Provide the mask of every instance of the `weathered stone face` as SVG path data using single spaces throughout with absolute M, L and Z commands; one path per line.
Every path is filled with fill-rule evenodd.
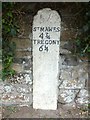
M 61 21 L 60 17 L 57 12 L 48 8 L 47 8 L 40 10 L 36 16 L 34 17 L 33 26 L 33 108 L 38 109 L 54 109 L 54 111 L 57 107 L 57 88 L 58 76 L 58 72 L 59 54 L 60 36 L 60 27 Z

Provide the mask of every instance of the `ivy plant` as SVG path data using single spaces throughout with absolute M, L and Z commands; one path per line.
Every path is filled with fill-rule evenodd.
M 84 7 L 83 16 L 83 21 L 82 19 L 83 23 L 81 29 L 82 32 L 81 35 L 76 38 L 76 43 L 75 41 L 76 47 L 76 52 L 81 56 L 88 56 L 86 55 L 90 54 L 90 8 L 89 3 L 86 3 Z
M 15 15 L 13 11 L 16 3 L 12 2 L 14 3 L 10 2 L 6 2 L 8 3 L 3 3 L 2 6 L 2 67 L 3 65 L 2 74 L 2 79 L 4 80 L 8 77 L 12 76 L 16 73 L 15 72 L 12 68 L 11 66 L 13 62 L 15 54 L 16 44 L 13 42 L 11 40 L 12 37 L 17 35 L 18 29 L 18 27 L 16 21 Z

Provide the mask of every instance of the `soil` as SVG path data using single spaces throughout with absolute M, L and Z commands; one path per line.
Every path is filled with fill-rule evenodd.
M 24 107 L 16 106 L 3 106 L 2 111 L 2 116 L 3 114 L 2 118 L 87 118 L 88 116 L 88 111 L 82 108 L 81 110 L 81 108 L 77 108 L 74 106 L 70 106 L 66 105 L 58 104 L 58 109 L 56 110 L 37 110 L 32 108 L 32 106 L 27 106 L 29 107 L 23 106 Z

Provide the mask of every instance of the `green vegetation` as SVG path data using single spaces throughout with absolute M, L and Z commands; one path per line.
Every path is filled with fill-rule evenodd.
M 3 68 L 2 73 L 2 79 L 5 80 L 5 78 L 10 77 L 8 76 L 13 76 L 15 72 L 11 67 L 11 65 L 12 65 L 15 53 L 16 45 L 14 42 L 11 42 L 11 38 L 14 36 L 16 36 L 18 28 L 16 23 L 15 14 L 13 12 L 13 8 L 14 10 L 15 3 L 14 3 L 8 2 L 10 3 L 3 3 L 2 6 L 2 11 L 3 9 L 2 14 L 2 64 Z
M 90 52 L 90 33 L 89 35 L 90 29 L 90 7 L 88 3 L 87 2 L 84 6 L 84 10 L 82 12 L 82 19 L 81 23 L 82 21 L 81 31 L 81 35 L 76 38 L 76 43 L 75 41 L 76 45 L 76 53 L 77 53 L 81 56 L 87 56 Z
M 90 38 L 89 34 L 86 38 L 80 39 L 82 38 L 77 38 L 76 41 L 76 52 L 81 56 L 85 56 L 89 54 L 90 52 Z

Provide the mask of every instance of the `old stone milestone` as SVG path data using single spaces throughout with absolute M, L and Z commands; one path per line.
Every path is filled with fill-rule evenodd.
M 34 17 L 33 26 L 33 62 L 33 108 L 37 109 L 56 110 L 57 108 L 57 98 L 58 92 L 57 94 L 58 76 L 59 56 L 60 37 L 61 21 L 59 14 L 55 11 L 48 8 L 44 8 L 44 9 L 38 11 L 37 15 Z

